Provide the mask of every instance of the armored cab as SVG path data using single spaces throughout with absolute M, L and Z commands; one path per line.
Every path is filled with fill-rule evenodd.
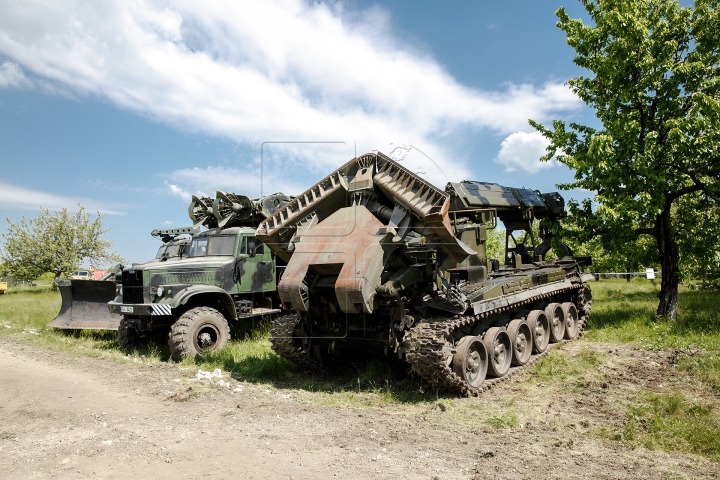
M 355 158 L 288 203 L 260 224 L 256 236 L 288 262 L 277 289 L 282 304 L 298 313 L 276 319 L 271 339 L 276 352 L 301 366 L 331 366 L 345 353 L 389 356 L 407 362 L 413 371 L 441 388 L 462 393 L 478 393 L 544 353 L 549 343 L 577 337 L 590 311 L 589 287 L 581 280 L 579 265 L 590 260 L 573 258 L 567 246 L 564 259 L 545 261 L 550 245 L 549 229 L 542 223 L 536 240 L 533 221 L 556 221 L 565 214 L 561 195 L 470 181 L 449 184 L 441 191 L 380 152 Z M 504 260 L 487 258 L 486 231 L 497 226 L 500 219 L 506 227 L 506 252 Z

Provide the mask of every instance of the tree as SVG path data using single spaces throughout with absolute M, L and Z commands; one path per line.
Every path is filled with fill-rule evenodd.
M 32 218 L 23 217 L 16 225 L 8 218 L 8 230 L 3 236 L 6 244 L 0 251 L 0 257 L 9 273 L 20 280 L 34 280 L 49 271 L 57 279 L 77 269 L 82 261 L 86 259 L 95 264 L 103 262 L 120 262 L 124 260 L 110 249 L 114 243 L 100 238 L 110 229 L 104 230 L 102 226 L 102 215 L 98 214 L 93 220 L 88 212 L 81 206 L 76 214 L 71 214 L 66 208 L 51 213 L 48 209 L 41 209 L 39 216 Z
M 687 275 L 693 278 L 702 280 L 706 286 L 711 279 L 713 284 L 717 284 L 720 272 L 720 206 L 718 202 L 699 193 L 679 198 L 674 210 L 678 230 L 684 233 L 678 239 L 681 262 Z
M 617 234 L 606 226 L 612 222 L 613 211 L 607 209 L 604 205 L 600 205 L 597 209 L 593 209 L 591 201 L 587 199 L 580 203 L 572 200 L 568 201 L 570 213 L 560 226 L 560 238 L 574 241 L 579 247 L 575 249 L 575 254 L 591 256 L 593 260 L 593 272 L 636 272 L 648 267 L 656 267 L 659 263 L 657 248 L 654 247 L 651 237 L 643 235 L 639 237 L 635 235 L 633 226 L 627 226 Z M 626 276 L 628 282 L 631 276 Z
M 501 263 L 504 263 L 505 251 L 505 230 L 496 227 L 495 229 L 488 229 L 486 232 L 486 250 L 487 258 L 496 259 Z
M 673 208 L 680 199 L 717 199 L 720 192 L 718 177 L 720 173 L 720 80 L 719 75 L 720 41 L 719 0 L 696 0 L 693 8 L 680 6 L 676 0 L 581 0 L 594 25 L 587 25 L 578 19 L 571 19 L 562 7 L 557 11 L 558 27 L 566 33 L 568 44 L 575 49 L 574 63 L 590 71 L 592 75 L 573 78 L 568 82 L 571 88 L 586 104 L 594 109 L 602 127 L 598 129 L 573 123 L 554 121 L 551 130 L 531 120 L 530 124 L 551 141 L 544 160 L 554 157 L 575 171 L 575 181 L 559 186 L 566 189 L 579 187 L 597 192 L 595 199 L 606 210 L 599 216 L 590 211 L 598 233 L 625 239 L 647 234 L 655 239 L 662 269 L 660 299 L 656 314 L 675 319 L 677 312 L 677 295 L 680 272 L 677 223 Z

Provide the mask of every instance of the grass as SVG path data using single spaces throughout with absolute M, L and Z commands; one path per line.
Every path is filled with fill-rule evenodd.
M 591 283 L 593 294 L 593 307 L 585 339 L 591 342 L 627 344 L 638 350 L 674 350 L 677 355 L 677 370 L 699 384 L 690 388 L 689 384 L 676 386 L 663 392 L 652 391 L 652 387 L 641 388 L 629 399 L 617 398 L 608 406 L 618 414 L 622 421 L 620 427 L 601 426 L 597 431 L 601 436 L 635 446 L 672 451 L 689 452 L 720 460 L 720 417 L 718 413 L 720 384 L 720 292 L 691 290 L 681 287 L 679 294 L 678 317 L 675 321 L 657 318 L 655 312 L 658 301 L 659 285 L 644 281 L 611 280 Z M 602 378 L 602 369 L 607 360 L 603 355 L 593 351 L 582 352 L 574 359 L 556 350 L 540 362 L 536 368 L 537 381 L 563 385 L 563 391 L 580 393 L 596 379 Z
M 513 412 L 504 412 L 497 414 L 491 415 L 486 419 L 485 423 L 491 427 L 500 429 L 519 428 L 520 426 L 520 422 L 518 416 Z
M 636 397 L 627 414 L 627 420 L 622 429 L 612 431 L 604 430 L 603 433 L 614 440 L 648 448 L 699 454 L 720 461 L 720 442 L 717 437 L 720 430 L 720 419 L 715 411 L 715 405 L 694 400 L 679 392 L 664 394 L 645 392 Z
M 184 366 L 196 366 L 205 370 L 211 370 L 218 368 L 230 373 L 233 377 L 239 380 L 252 381 L 275 380 L 290 377 L 292 366 L 285 360 L 272 352 L 270 343 L 268 339 L 270 327 L 269 322 L 264 322 L 251 329 L 234 328 L 230 335 L 237 340 L 232 340 L 227 347 L 218 352 L 212 353 L 202 359 L 185 358 L 180 364 Z
M 315 404 L 331 406 L 380 407 L 395 405 L 427 404 L 432 409 L 436 408 L 444 411 L 444 404 L 438 406 L 440 398 L 445 398 L 416 379 L 407 377 L 405 365 L 388 363 L 378 359 L 364 360 L 359 359 L 340 375 L 330 378 L 321 376 L 307 377 L 306 381 L 301 381 L 296 387 L 306 391 L 314 393 L 312 400 Z
M 623 280 L 592 282 L 593 298 L 593 308 L 588 327 L 587 338 L 592 341 L 615 343 L 629 343 L 640 349 L 660 350 L 675 349 L 681 352 L 692 352 L 697 349 L 703 350 L 702 355 L 680 355 L 678 368 L 695 376 L 720 393 L 720 292 L 692 290 L 681 287 L 679 296 L 677 321 L 657 318 L 654 313 L 658 302 L 659 285 L 643 281 L 627 282 Z
M 644 281 L 607 280 L 591 283 L 594 299 L 593 310 L 583 342 L 626 344 L 638 350 L 676 350 L 678 371 L 693 381 L 692 388 L 673 387 L 660 391 L 638 386 L 626 397 L 608 397 L 603 411 L 614 417 L 586 431 L 610 441 L 669 451 L 692 452 L 720 461 L 720 400 L 720 292 L 680 289 L 678 321 L 659 320 L 654 314 L 658 299 L 659 285 Z M 295 372 L 293 366 L 272 352 L 268 338 L 269 324 L 234 327 L 230 346 L 201 360 L 187 359 L 180 363 L 181 368 L 211 370 L 220 368 L 239 380 L 255 382 L 286 389 L 295 389 L 303 400 L 317 405 L 380 408 L 395 407 L 404 411 L 420 409 L 445 420 L 494 429 L 518 429 L 531 417 L 525 397 L 530 390 L 539 395 L 570 400 L 581 397 L 604 380 L 605 370 L 613 361 L 607 354 L 589 348 L 569 354 L 563 346 L 557 348 L 530 369 L 530 377 L 515 384 L 522 393 L 501 404 L 488 404 L 482 399 L 460 399 L 434 391 L 418 380 L 407 377 L 404 366 L 377 360 L 359 360 L 339 376 L 312 375 Z M 15 288 L 0 296 L 0 338 L 38 345 L 78 355 L 107 358 L 119 362 L 169 362 L 170 352 L 164 342 L 152 343 L 128 355 L 120 351 L 115 331 L 57 331 L 45 326 L 60 310 L 59 292 L 40 286 Z
M 8 290 L 6 294 L 0 295 L 0 337 L 22 343 L 29 343 L 83 356 L 108 358 L 118 361 L 128 361 L 127 356 L 119 350 L 116 331 L 95 330 L 61 331 L 45 326 L 60 312 L 60 292 L 52 290 L 49 286 L 39 287 L 14 287 Z M 165 358 L 161 347 L 151 344 L 139 351 L 137 357 L 143 356 L 144 361 L 161 361 Z
M 599 368 L 605 360 L 603 355 L 595 351 L 583 351 L 576 357 L 572 358 L 564 354 L 562 350 L 556 349 L 540 362 L 535 370 L 535 377 L 538 382 L 547 383 L 561 383 L 576 390 L 581 389 L 586 386 L 589 378 L 597 376 Z

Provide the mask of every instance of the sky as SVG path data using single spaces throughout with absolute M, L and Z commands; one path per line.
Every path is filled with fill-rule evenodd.
M 107 2 L 61 0 L 0 0 L 0 217 L 14 221 L 37 215 L 40 208 L 77 210 L 79 204 L 105 215 L 103 222 L 118 253 L 133 263 L 149 260 L 160 245 L 149 233 L 151 229 L 190 225 L 187 209 L 192 194 L 214 197 L 217 190 L 255 197 L 280 191 L 291 195 L 300 193 L 356 155 L 381 150 L 441 188 L 449 181 L 476 180 L 556 192 L 556 184 L 571 181 L 574 173 L 555 161 L 539 163 L 547 142 L 527 124 L 530 118 L 548 124 L 554 119 L 590 124 L 595 117 L 564 83 L 583 72 L 572 63 L 573 53 L 556 25 L 555 11 L 563 5 L 572 18 L 584 17 L 578 0 L 408 2 L 268 0 L 262 2 L 166 0 L 122 0 Z M 591 192 L 564 192 L 565 199 L 589 196 Z

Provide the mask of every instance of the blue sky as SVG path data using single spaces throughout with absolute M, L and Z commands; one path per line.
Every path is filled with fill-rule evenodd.
M 440 187 L 448 181 L 470 179 L 551 191 L 573 174 L 557 163 L 539 164 L 545 143 L 527 124 L 528 117 L 548 123 L 555 118 L 592 124 L 593 115 L 563 84 L 580 73 L 553 14 L 563 4 L 573 18 L 584 14 L 578 1 L 366 2 L 309 3 L 299 0 L 268 0 L 260 2 L 125 1 L 121 2 L 31 1 L 0 3 L 0 216 L 15 220 L 36 214 L 40 206 L 52 209 L 82 205 L 105 214 L 104 222 L 119 253 L 130 261 L 146 261 L 160 244 L 148 234 L 156 227 L 188 225 L 187 209 L 189 194 L 213 195 L 216 189 L 254 196 L 277 191 L 296 195 L 352 157 L 376 149 L 390 154 Z M 589 193 L 573 192 L 563 195 L 578 198 Z

